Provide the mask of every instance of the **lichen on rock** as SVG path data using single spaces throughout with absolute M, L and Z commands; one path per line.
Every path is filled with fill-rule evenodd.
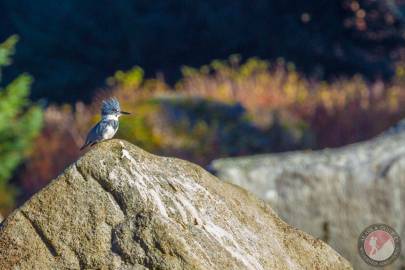
M 127 142 L 112 140 L 97 145 L 56 179 L 8 217 L 0 230 L 0 269 L 351 269 L 347 261 L 324 243 L 290 226 L 278 218 L 269 206 L 246 191 L 233 185 L 222 182 L 198 166 L 182 160 L 152 155 Z

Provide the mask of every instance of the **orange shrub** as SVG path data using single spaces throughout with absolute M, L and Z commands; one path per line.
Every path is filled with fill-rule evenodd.
M 359 76 L 339 79 L 330 83 L 307 78 L 297 72 L 292 64 L 286 64 L 281 60 L 272 65 L 268 62 L 250 58 L 245 64 L 239 64 L 239 58 L 234 56 L 228 61 L 215 61 L 199 70 L 187 67 L 183 69 L 183 78 L 177 85 L 176 90 L 191 96 L 198 96 L 223 102 L 240 103 L 258 125 L 264 127 L 271 124 L 273 112 L 278 111 L 286 111 L 309 124 L 311 130 L 315 133 L 317 148 L 340 146 L 372 137 L 394 124 L 404 116 L 405 96 L 403 86 L 405 72 L 403 67 L 398 67 L 398 75 L 390 84 L 379 81 L 372 83 L 366 82 Z

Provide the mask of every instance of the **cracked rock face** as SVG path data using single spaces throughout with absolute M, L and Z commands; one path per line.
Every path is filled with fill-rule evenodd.
M 247 192 L 235 186 L 222 182 L 196 165 L 177 159 L 154 156 L 126 142 L 114 140 L 97 145 L 50 184 L 13 213 L 2 223 L 0 231 L 0 269 L 193 269 L 352 269 L 347 262 L 326 244 L 290 226 L 278 218 L 270 207 Z

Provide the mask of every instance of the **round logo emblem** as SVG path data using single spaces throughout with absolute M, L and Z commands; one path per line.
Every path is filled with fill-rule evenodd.
M 360 255 L 365 262 L 373 266 L 384 266 L 393 263 L 397 259 L 400 254 L 401 250 L 401 242 L 400 238 L 398 234 L 394 229 L 387 225 L 383 224 L 373 224 L 365 229 L 361 234 L 358 240 L 358 248 Z

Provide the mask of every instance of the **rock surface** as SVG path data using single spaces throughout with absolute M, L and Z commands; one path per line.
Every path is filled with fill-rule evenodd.
M 384 223 L 393 227 L 405 240 L 405 133 L 389 132 L 372 140 L 337 149 L 328 149 L 321 151 L 307 151 L 229 159 L 218 160 L 213 163 L 213 167 L 217 171 L 220 178 L 243 187 L 270 203 L 276 212 L 287 222 L 327 242 L 352 263 L 355 269 L 371 269 L 358 255 L 357 246 L 358 237 L 364 228 L 374 223 Z M 403 256 L 396 263 L 383 269 L 402 269 L 405 265 Z
M 177 159 L 154 156 L 126 142 L 113 140 L 96 146 L 55 180 L 7 218 L 0 229 L 0 269 L 233 269 L 352 269 L 347 262 L 326 244 L 290 226 L 278 218 L 269 206 L 249 193 L 235 186 L 220 181 L 196 165 Z

